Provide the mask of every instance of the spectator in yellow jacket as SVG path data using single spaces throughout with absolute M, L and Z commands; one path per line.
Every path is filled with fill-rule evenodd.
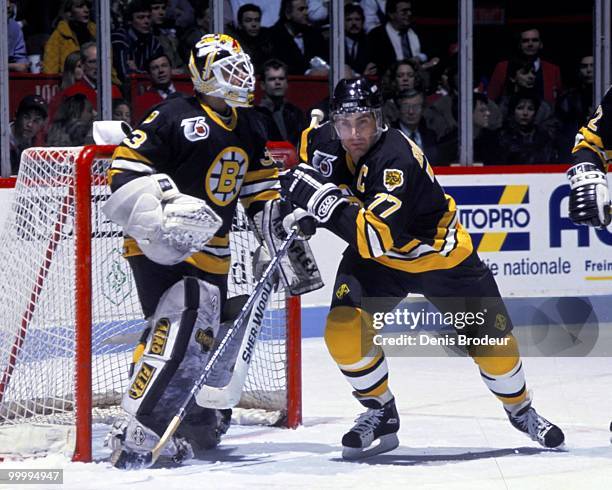
M 90 0 L 65 0 L 63 8 L 64 15 L 64 19 L 59 22 L 56 28 L 51 35 L 45 46 L 43 61 L 43 73 L 61 73 L 63 69 L 65 59 L 71 53 L 79 49 L 81 45 L 87 42 L 95 41 L 96 37 L 96 25 L 90 19 Z

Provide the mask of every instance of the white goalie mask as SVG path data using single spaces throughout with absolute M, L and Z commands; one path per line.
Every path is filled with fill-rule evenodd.
M 223 34 L 207 34 L 202 37 L 191 50 L 190 59 L 188 64 L 193 84 L 196 91 L 206 95 L 223 98 L 228 105 L 235 107 L 252 105 L 255 83 L 254 69 L 249 57 L 242 49 L 239 43 L 233 37 Z

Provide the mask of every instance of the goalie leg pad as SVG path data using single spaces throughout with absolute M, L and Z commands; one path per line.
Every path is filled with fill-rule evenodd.
M 125 411 L 136 417 L 139 423 L 161 435 L 178 409 L 209 359 L 219 332 L 220 320 L 220 293 L 217 287 L 194 277 L 186 277 L 167 290 L 161 298 L 151 322 L 151 330 L 143 353 L 136 365 L 127 392 L 123 395 L 122 406 Z M 216 434 L 218 418 L 215 410 L 198 408 L 197 413 L 189 414 L 189 420 L 195 421 L 199 428 L 198 433 L 202 432 L 205 425 L 212 435 L 203 442 L 203 446 L 210 447 L 208 440 L 217 438 Z

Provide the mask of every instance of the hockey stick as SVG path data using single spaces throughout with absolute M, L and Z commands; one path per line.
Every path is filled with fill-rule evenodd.
M 273 275 L 281 259 L 287 252 L 298 233 L 298 227 L 294 226 L 283 242 L 277 253 L 271 260 L 255 287 L 253 292 L 241 310 L 232 327 L 228 331 L 207 363 L 200 377 L 194 384 L 188 395 L 174 416 L 157 444 L 150 452 L 143 454 L 133 454 L 134 459 L 126 464 L 126 468 L 133 469 L 149 468 L 156 462 L 165 446 L 175 433 L 186 415 L 195 403 L 197 394 L 205 384 L 218 358 L 222 356 L 227 346 L 243 327 L 251 309 L 260 298 L 266 303 L 269 295 L 273 288 Z M 264 299 L 262 295 L 267 291 L 268 295 Z

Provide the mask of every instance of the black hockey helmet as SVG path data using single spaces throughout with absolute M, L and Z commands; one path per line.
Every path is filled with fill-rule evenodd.
M 330 119 L 335 130 L 335 135 L 341 139 L 344 137 L 342 133 L 340 120 L 349 117 L 350 114 L 370 112 L 376 121 L 377 136 L 384 130 L 384 124 L 382 114 L 382 95 L 376 84 L 363 77 L 351 79 L 343 79 L 339 81 L 334 90 L 333 96 L 330 105 Z
M 333 97 L 330 106 L 331 113 L 367 111 L 366 110 L 381 108 L 382 104 L 382 98 L 381 93 L 377 86 L 364 77 L 351 79 L 343 79 L 339 81 L 334 90 Z

